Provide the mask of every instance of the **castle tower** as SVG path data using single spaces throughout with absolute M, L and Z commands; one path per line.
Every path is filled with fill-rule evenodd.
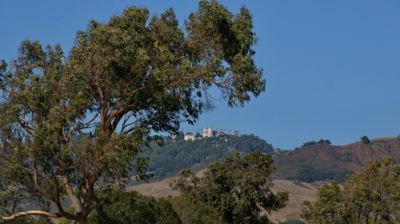
M 213 137 L 213 131 L 211 127 L 212 126 L 207 126 L 209 127 L 204 128 L 202 134 L 203 138 L 212 137 Z

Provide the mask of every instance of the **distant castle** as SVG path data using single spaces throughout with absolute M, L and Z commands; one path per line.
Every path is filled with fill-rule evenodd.
M 195 141 L 196 139 L 196 138 L 195 134 L 191 133 L 192 132 L 188 132 L 184 134 L 184 140 L 187 141 L 192 140 L 190 141 Z
M 199 133 L 186 132 L 184 135 L 184 140 L 187 141 L 193 141 L 198 140 L 204 138 L 220 137 L 229 136 L 240 136 L 240 135 L 239 131 L 234 131 L 230 132 L 222 130 L 218 130 L 218 131 L 213 130 L 211 126 L 210 126 L 203 128 L 201 136 Z M 174 135 L 173 138 L 175 137 Z
M 211 126 L 204 128 L 202 134 L 203 138 L 212 137 L 214 136 L 214 133 L 211 127 Z

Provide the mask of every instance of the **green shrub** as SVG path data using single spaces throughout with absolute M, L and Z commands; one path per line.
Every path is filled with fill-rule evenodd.
M 177 214 L 174 210 L 171 203 L 164 199 L 157 200 L 151 197 L 141 195 L 136 192 L 128 192 L 121 190 L 113 190 L 109 189 L 100 193 L 97 201 L 95 211 L 90 216 L 90 224 L 140 224 L 144 223 L 161 224 L 180 224 L 181 222 Z

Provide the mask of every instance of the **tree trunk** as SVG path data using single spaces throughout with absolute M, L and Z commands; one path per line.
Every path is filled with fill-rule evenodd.
M 84 219 L 77 220 L 76 223 L 79 224 L 88 224 L 88 222 L 87 218 L 82 218 Z

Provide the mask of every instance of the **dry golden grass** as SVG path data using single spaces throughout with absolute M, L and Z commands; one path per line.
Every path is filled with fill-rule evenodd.
M 128 186 L 127 185 L 126 190 L 131 191 L 136 191 L 144 195 L 152 196 L 157 198 L 171 196 L 175 196 L 179 195 L 179 192 L 171 189 L 170 184 L 176 178 L 174 177 L 170 177 L 159 181 L 147 183 L 132 186 Z
M 301 207 L 304 201 L 308 200 L 309 201 L 314 201 L 316 198 L 317 187 L 311 184 L 302 182 L 297 182 L 286 180 L 273 180 L 274 185 L 272 188 L 273 192 L 284 191 L 289 193 L 289 200 L 285 208 L 271 214 L 271 220 L 275 222 L 283 221 L 287 220 L 300 219 Z
M 275 222 L 277 222 L 292 219 L 300 219 L 301 204 L 306 200 L 315 201 L 317 187 L 307 183 L 299 182 L 295 182 L 287 180 L 273 180 L 274 185 L 272 189 L 275 192 L 284 191 L 289 193 L 289 201 L 286 207 L 282 209 L 277 212 L 273 212 L 270 217 Z M 133 190 L 145 195 L 156 197 L 176 196 L 180 193 L 171 189 L 169 185 L 175 179 L 172 177 L 160 181 L 148 183 L 132 186 L 127 187 L 127 190 Z

